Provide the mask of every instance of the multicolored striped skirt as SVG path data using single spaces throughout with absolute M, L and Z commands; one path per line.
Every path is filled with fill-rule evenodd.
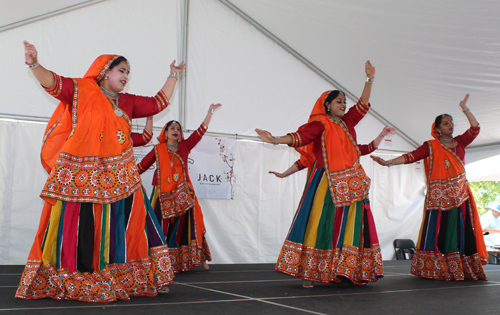
M 344 207 L 335 207 L 328 185 L 326 174 L 323 168 L 313 169 L 309 175 L 303 195 L 288 235 L 280 253 L 276 267 L 278 271 L 307 280 L 326 283 L 331 282 L 340 282 L 344 279 L 348 279 L 358 285 L 364 285 L 370 282 L 374 282 L 383 276 L 383 264 L 375 226 L 368 199 L 361 200 Z
M 61 300 L 78 300 L 88 302 L 113 302 L 117 300 L 128 300 L 130 296 L 157 296 L 157 291 L 174 281 L 167 247 L 158 222 L 143 187 L 129 197 L 111 204 L 76 203 L 57 201 L 54 206 L 46 202 L 43 209 L 38 230 L 16 294 L 16 298 L 29 299 L 51 298 Z
M 472 211 L 477 211 L 471 205 L 470 198 L 460 206 L 446 211 L 424 209 L 424 214 L 416 250 L 412 262 L 411 273 L 419 277 L 440 280 L 462 280 L 466 279 L 477 280 L 487 280 L 482 264 L 482 260 L 478 253 L 477 246 L 485 246 L 477 243 L 473 220 L 476 217 Z M 480 237 L 482 237 L 482 232 L 480 231 Z
M 211 254 L 206 240 L 204 236 L 205 231 L 204 228 L 203 218 L 199 204 L 195 196 L 195 206 L 191 208 L 181 215 L 173 218 L 163 219 L 160 203 L 158 199 L 158 186 L 154 186 L 151 196 L 151 203 L 156 217 L 159 222 L 169 248 L 169 254 L 173 272 L 176 273 L 187 271 L 201 265 L 205 261 L 211 261 Z

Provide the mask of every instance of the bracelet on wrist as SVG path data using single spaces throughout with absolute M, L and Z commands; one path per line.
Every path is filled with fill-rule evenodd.
M 169 77 L 172 77 L 178 80 L 179 74 L 179 72 L 173 71 L 171 71 Z
M 385 135 L 381 134 L 380 137 L 382 139 L 384 139 Z
M 470 112 L 470 109 L 467 107 L 462 110 L 464 114 L 466 114 Z
M 373 83 L 374 82 L 374 78 L 376 77 L 373 77 L 369 78 L 371 77 L 366 77 L 366 82 L 369 83 Z
M 30 65 L 26 63 L 25 64 L 27 68 L 32 69 L 33 69 L 39 66 L 40 64 L 39 65 L 38 61 L 34 63 L 35 64 Z
M 209 113 L 210 112 L 213 114 L 215 111 L 215 109 L 209 109 Z
M 390 163 L 386 166 L 390 167 L 394 165 L 393 163 L 393 159 L 392 159 L 388 162 Z
M 286 171 L 282 174 L 286 177 L 289 175 L 287 171 Z

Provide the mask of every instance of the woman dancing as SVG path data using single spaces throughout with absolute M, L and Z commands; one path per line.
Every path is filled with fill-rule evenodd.
M 370 180 L 366 175 L 359 161 L 361 153 L 356 141 L 356 134 L 354 128 L 370 109 L 369 99 L 375 74 L 375 69 L 368 60 L 365 65 L 366 81 L 361 97 L 357 103 L 346 113 L 346 98 L 342 91 L 326 91 L 318 99 L 311 113 L 308 123 L 295 132 L 279 137 L 274 137 L 267 131 L 256 129 L 259 136 L 265 143 L 283 143 L 296 148 L 311 165 L 305 189 L 293 222 L 278 259 L 276 270 L 297 277 L 302 277 L 304 288 L 313 288 L 313 281 L 324 282 L 340 282 L 347 279 L 358 285 L 362 285 L 376 281 L 383 276 L 383 268 L 376 230 L 368 199 Z
M 125 58 L 117 55 L 102 55 L 95 60 L 83 78 L 79 79 L 65 78 L 47 70 L 37 62 L 38 55 L 34 46 L 25 41 L 25 61 L 35 77 L 49 94 L 61 101 L 49 121 L 45 133 L 41 155 L 43 165 L 49 174 L 40 196 L 45 200 L 37 233 L 16 294 L 16 298 L 29 299 L 50 298 L 62 300 L 77 300 L 89 302 L 112 302 L 118 299 L 128 300 L 130 296 L 156 296 L 158 291 L 168 292 L 167 285 L 173 281 L 173 275 L 168 256 L 168 248 L 141 183 L 134 160 L 131 135 L 131 119 L 150 116 L 158 113 L 168 106 L 179 74 L 186 66 L 182 63 L 175 67 L 175 61 L 170 65 L 171 73 L 162 89 L 153 97 L 142 97 L 121 92 L 127 83 L 130 70 L 128 62 Z
M 158 137 L 159 142 L 142 160 L 138 165 L 140 175 L 156 162 L 156 168 L 152 183 L 154 187 L 151 197 L 151 204 L 160 223 L 169 248 L 170 258 L 174 272 L 188 271 L 196 266 L 202 265 L 205 269 L 209 269 L 207 262 L 211 260 L 209 248 L 204 236 L 205 230 L 202 212 L 189 177 L 188 166 L 188 156 L 190 152 L 201 139 L 207 130 L 209 123 L 214 112 L 221 104 L 212 104 L 203 122 L 198 129 L 186 139 L 183 138 L 182 128 L 179 122 L 173 120 L 167 123 Z
M 385 162 L 381 157 L 371 156 L 375 161 L 384 166 L 390 166 L 402 164 L 409 164 L 424 159 L 425 169 L 427 180 L 427 194 L 425 200 L 424 213 L 419 235 L 417 246 L 412 262 L 411 273 L 424 278 L 443 280 L 488 280 L 481 265 L 487 263 L 488 258 L 476 205 L 465 175 L 465 148 L 478 136 L 480 129 L 479 124 L 467 106 L 469 94 L 459 103 L 470 124 L 470 128 L 461 135 L 453 137 L 454 125 L 452 117 L 447 114 L 437 116 L 432 126 L 431 131 L 434 140 L 427 141 L 416 150 Z

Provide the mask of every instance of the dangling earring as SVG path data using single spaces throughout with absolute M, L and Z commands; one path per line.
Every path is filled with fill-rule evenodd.
M 327 106 L 327 112 L 331 111 L 330 110 L 330 106 Z
M 106 74 L 105 79 L 106 81 L 109 77 L 109 74 Z

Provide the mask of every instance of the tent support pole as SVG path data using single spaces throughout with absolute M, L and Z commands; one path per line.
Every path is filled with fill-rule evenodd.
M 345 93 L 352 101 L 356 102 L 360 98 L 352 93 L 304 57 L 257 22 L 229 1 L 227 0 L 218 0 L 223 4 L 261 32 L 293 56 L 326 81 L 331 84 L 337 89 L 344 91 Z M 369 113 L 382 123 L 388 126 L 395 126 L 379 114 L 374 109 L 370 109 Z M 396 128 L 396 133 L 416 148 L 420 144 L 407 135 Z
M 188 53 L 189 17 L 189 12 L 190 0 L 183 0 L 183 9 L 182 32 L 182 44 L 181 49 L 182 59 L 187 65 Z M 183 77 L 180 81 L 180 91 L 179 114 L 179 120 L 182 126 L 186 126 L 186 107 L 187 85 L 187 71 L 184 71 Z

